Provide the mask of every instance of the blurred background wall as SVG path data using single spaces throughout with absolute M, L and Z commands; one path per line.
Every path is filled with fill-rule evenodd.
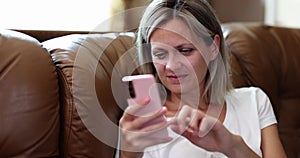
M 243 21 L 255 21 L 264 22 L 265 4 L 263 0 L 211 0 L 210 2 L 213 8 L 215 9 L 218 16 L 221 22 Z
M 263 0 L 209 0 L 209 2 L 215 10 L 221 22 L 244 21 L 253 21 L 264 22 L 265 18 L 265 4 Z M 115 4 L 122 5 L 121 9 L 122 8 L 126 10 L 135 9 L 132 14 L 128 13 L 123 17 L 119 17 L 114 20 L 112 24 L 112 29 L 117 30 L 121 29 L 128 30 L 134 25 L 137 27 L 138 26 L 138 22 L 141 17 L 143 13 L 143 9 L 136 9 L 138 8 L 147 6 L 152 0 L 113 0 L 117 3 L 113 3 Z M 122 10 L 114 9 L 114 14 L 118 13 L 118 12 Z M 116 6 L 113 8 L 117 8 Z
M 219 18 L 222 23 L 239 21 L 252 22 L 260 22 L 265 23 L 270 25 L 274 25 L 290 27 L 300 27 L 300 18 L 297 16 L 300 15 L 300 10 L 299 8 L 300 4 L 300 0 L 207 0 L 212 6 L 215 10 Z M 138 22 L 143 12 L 142 10 L 136 10 L 133 14 L 129 14 L 123 18 L 123 20 L 117 20 L 119 22 L 123 21 L 123 24 L 117 24 L 115 23 L 112 25 L 121 26 L 125 29 L 128 29 L 127 25 L 138 25 Z M 144 7 L 148 5 L 152 0 L 113 0 L 123 4 L 123 9 L 131 9 L 139 7 Z
M 28 30 L 63 30 L 86 31 L 98 31 L 102 32 L 113 31 L 126 31 L 136 29 L 145 8 L 152 0 L 89 0 L 83 1 L 61 0 L 43 0 L 43 4 L 38 0 L 0 0 L 0 28 Z M 300 28 L 300 18 L 298 17 L 300 14 L 300 0 L 207 0 L 215 10 L 221 22 L 250 21 L 268 23 L 266 24 Z M 55 8 L 55 12 L 44 10 L 45 6 L 51 9 Z M 12 10 L 16 14 L 9 14 Z M 40 16 L 35 15 L 40 14 Z

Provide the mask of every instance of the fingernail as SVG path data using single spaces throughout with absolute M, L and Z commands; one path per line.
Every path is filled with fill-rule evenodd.
M 168 118 L 165 120 L 169 123 L 167 124 L 174 124 L 176 121 L 172 118 Z
M 167 112 L 167 109 L 164 105 L 161 110 L 163 112 Z
M 145 101 L 150 101 L 151 99 L 150 95 L 149 97 L 148 95 L 145 99 Z
M 166 121 L 169 122 L 173 120 L 172 118 L 166 118 Z

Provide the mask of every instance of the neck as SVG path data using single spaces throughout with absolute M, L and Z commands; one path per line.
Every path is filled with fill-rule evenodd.
M 171 93 L 168 96 L 165 106 L 166 106 L 168 110 L 167 115 L 167 117 L 176 115 L 179 110 L 180 110 L 183 105 L 187 105 L 192 107 L 195 108 L 199 109 L 202 111 L 206 112 L 208 108 L 208 104 L 205 103 L 205 101 L 204 97 L 194 96 L 190 94 L 185 95 L 181 94 L 177 94 Z
M 204 81 L 199 83 L 199 88 L 192 89 L 188 92 L 184 93 L 176 93 L 170 92 L 170 93 L 167 97 L 166 103 L 165 107 L 166 106 L 168 110 L 167 115 L 169 114 L 173 116 L 176 115 L 183 105 L 187 105 L 197 109 L 199 109 L 205 112 L 208 110 L 208 104 L 206 104 L 205 99 L 206 98 L 202 95 L 204 92 Z

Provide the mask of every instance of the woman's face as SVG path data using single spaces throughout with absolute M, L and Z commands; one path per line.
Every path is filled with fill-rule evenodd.
M 152 34 L 150 38 L 151 48 L 151 53 L 154 65 L 159 77 L 161 81 L 167 89 L 169 89 L 172 93 L 181 94 L 187 93 L 198 89 L 198 91 L 202 92 L 204 86 L 205 80 L 205 76 L 207 72 L 207 63 L 212 60 L 208 53 L 210 52 L 211 46 L 206 46 L 203 39 L 198 36 L 197 43 L 193 42 L 192 33 L 187 25 L 181 20 L 177 19 L 173 19 L 168 22 L 161 27 L 156 29 Z

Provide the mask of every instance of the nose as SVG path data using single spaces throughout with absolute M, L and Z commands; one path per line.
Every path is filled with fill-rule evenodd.
M 182 59 L 183 61 L 182 57 L 183 59 L 182 55 L 181 55 L 177 53 L 171 53 L 170 52 L 169 57 L 167 61 L 165 66 L 167 70 L 168 69 L 174 71 L 178 69 L 182 66 Z

